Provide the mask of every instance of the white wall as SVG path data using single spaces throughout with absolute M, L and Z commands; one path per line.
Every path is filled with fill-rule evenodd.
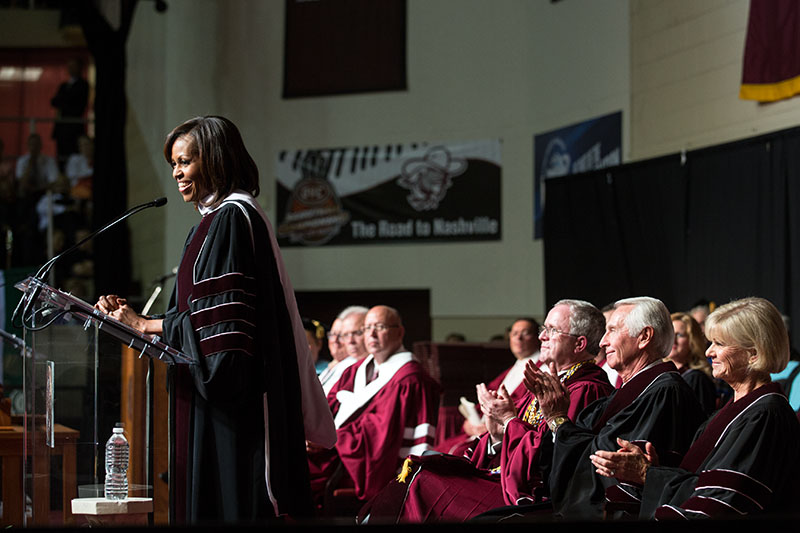
M 552 4 L 547 0 L 408 0 L 408 91 L 282 101 L 283 0 L 170 0 L 167 14 L 157 14 L 149 2 L 139 2 L 128 46 L 128 146 L 131 204 L 166 194 L 171 201 L 161 212 L 140 216 L 133 230 L 135 274 L 146 284 L 175 265 L 188 228 L 197 220 L 190 207 L 182 205 L 161 154 L 161 143 L 169 129 L 191 115 L 221 112 L 238 123 L 262 173 L 262 204 L 274 215 L 273 161 L 280 149 L 426 140 L 450 140 L 500 137 L 503 141 L 503 241 L 487 244 L 369 246 L 287 250 L 285 255 L 294 283 L 300 289 L 431 288 L 435 339 L 452 330 L 491 332 L 517 314 L 544 315 L 542 244 L 531 241 L 532 135 L 621 109 L 625 160 L 635 160 L 730 141 L 800 124 L 800 98 L 764 105 L 738 99 L 748 0 L 569 0 Z M 3 10 L 0 19 L 0 46 L 12 47 L 69 45 L 52 27 L 58 22 L 52 13 Z
M 43 10 L 1 9 L 0 14 L 0 46 L 12 48 L 28 48 L 86 46 L 82 33 L 74 27 L 58 29 L 60 16 L 58 10 Z
M 169 1 L 167 14 L 158 14 L 149 3 L 139 2 L 128 42 L 127 94 L 128 99 L 127 146 L 129 185 L 129 203 L 133 205 L 165 195 L 168 199 L 168 206 L 138 215 L 130 224 L 133 249 L 133 276 L 141 281 L 145 296 L 149 295 L 151 281 L 167 273 L 178 264 L 188 230 L 197 222 L 197 214 L 191 206 L 184 205 L 163 155 L 163 143 L 167 133 L 175 126 L 192 116 L 219 113 L 218 96 L 218 66 L 217 11 L 219 2 L 213 0 Z M 154 310 L 162 310 L 167 297 L 162 297 Z M 169 295 L 170 285 L 165 289 L 165 295 Z
M 631 159 L 641 159 L 735 140 L 800 125 L 800 101 L 796 98 L 766 105 L 738 99 L 749 6 L 749 0 L 674 0 L 659 2 L 647 0 L 631 0 L 631 78 L 632 82 Z
M 237 123 L 262 173 L 262 205 L 274 215 L 274 162 L 280 150 L 429 140 L 436 141 L 499 138 L 503 141 L 503 241 L 473 244 L 387 245 L 286 249 L 283 253 L 295 287 L 302 290 L 430 288 L 435 339 L 456 328 L 469 332 L 486 322 L 504 324 L 515 315 L 544 315 L 544 275 L 541 243 L 531 240 L 533 134 L 622 109 L 627 117 L 630 94 L 628 48 L 629 0 L 604 1 L 576 0 L 552 4 L 547 0 L 408 0 L 408 91 L 286 100 L 281 99 L 284 9 L 283 1 L 238 0 L 234 2 L 170 0 L 168 13 L 160 16 L 140 3 L 129 43 L 130 139 L 137 139 L 137 150 L 149 152 L 131 158 L 131 175 L 144 174 L 149 179 L 146 194 L 132 179 L 131 202 L 156 197 L 150 187 L 170 196 L 161 272 L 172 267 L 195 215 L 179 199 L 160 154 L 160 144 L 167 130 L 189 116 L 210 113 L 225 114 Z M 137 248 L 135 271 L 144 281 L 160 274 L 149 258 L 151 229 L 143 228 L 134 238 Z

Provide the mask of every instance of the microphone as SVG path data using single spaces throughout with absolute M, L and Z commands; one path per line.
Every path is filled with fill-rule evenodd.
M 98 235 L 102 233 L 136 213 L 145 209 L 153 207 L 161 207 L 167 203 L 167 197 L 161 197 L 146 203 L 131 208 L 116 219 L 102 228 L 90 234 L 66 250 L 55 256 L 45 263 L 39 270 L 35 276 L 37 278 L 42 279 L 47 275 L 54 264 L 62 257 L 70 253 Z
M 91 239 L 104 232 L 133 215 L 145 209 L 153 207 L 161 207 L 167 203 L 167 197 L 161 197 L 151 201 L 132 207 L 110 223 L 90 234 L 66 250 L 58 254 L 42 265 L 33 278 L 40 280 L 44 279 L 57 261 L 75 250 Z M 41 287 L 37 285 L 35 289 L 29 298 L 23 313 L 23 324 L 24 322 L 24 317 L 28 312 L 41 291 Z M 20 308 L 25 299 L 24 294 L 14 311 L 12 315 L 12 324 L 14 324 Z

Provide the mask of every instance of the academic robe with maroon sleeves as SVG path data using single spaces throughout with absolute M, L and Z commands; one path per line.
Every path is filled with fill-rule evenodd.
M 410 457 L 412 472 L 404 483 L 394 482 L 378 495 L 370 504 L 371 521 L 378 522 L 383 520 L 409 522 L 464 521 L 496 507 L 515 503 L 529 496 L 532 501 L 535 490 L 539 497 L 542 483 L 542 467 L 546 468 L 551 458 L 552 436 L 544 419 L 534 427 L 518 418 L 510 421 L 503 439 L 501 455 L 489 455 L 488 450 L 490 439 L 488 433 L 483 435 L 470 461 L 450 455 L 435 455 L 420 457 Z M 573 418 L 588 404 L 611 393 L 615 389 L 609 384 L 605 372 L 592 362 L 579 367 L 564 383 L 570 398 L 569 416 Z M 534 398 L 529 392 L 520 408 L 522 416 Z M 500 460 L 500 473 L 489 471 Z
M 437 443 L 434 449 L 443 453 L 460 456 L 463 455 L 469 456 L 479 437 L 466 434 L 463 429 L 459 429 L 458 433 Z M 510 391 L 512 401 L 518 409 L 523 405 L 527 405 L 527 391 L 521 382 L 517 387 Z M 505 378 L 514 366 L 512 365 L 487 384 L 488 390 L 498 390 L 503 382 Z M 542 362 L 537 351 L 532 358 L 536 360 L 538 368 L 542 368 Z
M 501 481 L 506 505 L 516 505 L 520 503 L 540 501 L 547 491 L 542 487 L 543 473 L 548 473 L 552 457 L 552 437 L 545 420 L 541 420 L 536 428 L 518 418 L 508 422 L 502 443 L 501 462 Z M 615 389 L 608 381 L 606 373 L 599 367 L 591 362 L 578 369 L 572 377 L 564 382 L 571 401 L 567 417 L 571 420 L 576 420 L 580 412 L 589 404 L 612 393 Z M 529 404 L 534 398 L 529 392 Z
M 309 453 L 312 486 L 318 494 L 339 461 L 345 467 L 359 500 L 366 500 L 372 497 L 396 475 L 405 457 L 410 454 L 419 454 L 432 448 L 440 399 L 440 387 L 412 357 L 410 352 L 400 352 L 392 356 L 379 367 L 378 377 L 370 383 L 366 383 L 367 371 L 373 361 L 371 354 L 360 365 L 346 369 L 336 386 L 328 395 L 329 401 L 333 396 L 332 406 L 337 432 L 337 443 L 334 453 Z
M 672 362 L 664 362 L 649 366 L 638 373 L 611 395 L 592 403 L 581 412 L 575 422 L 565 422 L 557 429 L 550 480 L 550 495 L 555 515 L 565 519 L 602 519 L 605 500 L 605 489 L 617 481 L 598 475 L 588 456 L 598 450 L 618 450 L 617 437 L 641 444 L 647 440 L 655 445 L 662 463 L 677 464 L 688 449 L 697 428 L 705 418 L 696 396 L 680 375 Z
M 771 383 L 756 389 L 737 401 L 729 403 L 717 413 L 699 433 L 698 438 L 687 453 L 679 468 L 649 467 L 641 498 L 640 518 L 673 519 L 722 518 L 763 512 L 780 513 L 794 512 L 800 497 L 800 458 L 797 453 L 797 445 L 800 440 L 800 424 L 778 384 Z
M 316 507 L 321 506 L 326 484 L 341 463 L 335 447 L 328 449 L 319 449 L 308 452 L 308 459 L 311 488 Z M 351 383 L 358 368 L 366 359 L 362 358 L 346 368 L 328 393 L 327 400 L 330 410 L 334 414 L 338 411 L 339 403 L 336 397 L 337 392 L 347 383 Z M 352 487 L 352 480 L 345 479 L 342 486 Z
M 515 405 L 519 407 L 527 395 L 527 390 L 522 382 L 513 390 L 509 391 L 511 395 L 511 398 Z M 512 365 L 487 384 L 487 388 L 490 390 L 498 390 L 506 377 L 515 365 Z M 543 361 L 540 358 L 539 352 L 536 352 L 530 359 L 535 360 L 537 367 L 542 368 Z
M 174 430 L 174 462 L 179 468 L 171 472 L 170 484 L 175 493 L 171 499 L 178 522 L 236 522 L 259 521 L 282 513 L 300 517 L 312 513 L 305 449 L 305 438 L 327 447 L 336 441 L 333 420 L 313 368 L 293 294 L 273 234 L 264 213 L 250 194 L 235 192 L 216 209 L 203 208 L 203 218 L 187 240 L 171 305 L 163 320 L 163 340 L 193 358 L 193 365 L 176 365 L 169 375 L 174 384 L 171 399 L 175 408 Z

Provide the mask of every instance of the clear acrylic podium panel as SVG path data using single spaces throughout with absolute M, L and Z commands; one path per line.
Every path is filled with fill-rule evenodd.
M 21 423 L 23 430 L 23 472 L 22 525 L 53 526 L 71 522 L 70 500 L 81 495 L 94 488 L 101 490 L 104 479 L 104 445 L 120 415 L 120 341 L 99 331 L 94 324 L 86 324 L 67 312 L 52 324 L 40 331 L 25 330 L 24 338 L 28 351 L 23 358 L 23 392 L 25 405 Z M 45 316 L 42 321 L 52 318 Z

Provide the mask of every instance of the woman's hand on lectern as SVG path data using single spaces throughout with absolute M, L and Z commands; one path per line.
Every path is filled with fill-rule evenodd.
M 105 295 L 100 297 L 94 307 L 99 310 L 107 314 L 111 314 L 114 311 L 127 304 L 127 300 L 116 295 Z
M 153 331 L 149 331 L 147 327 L 148 319 L 136 313 L 134 309 L 127 305 L 121 305 L 119 308 L 109 313 L 110 316 L 131 327 L 145 333 L 153 333 Z
M 134 309 L 127 305 L 127 300 L 116 295 L 108 295 L 100 297 L 94 307 L 103 312 L 129 326 L 145 333 L 160 333 L 160 321 L 157 321 L 158 328 L 154 329 L 148 326 L 148 319 L 139 315 Z M 155 321 L 151 321 L 155 326 Z

